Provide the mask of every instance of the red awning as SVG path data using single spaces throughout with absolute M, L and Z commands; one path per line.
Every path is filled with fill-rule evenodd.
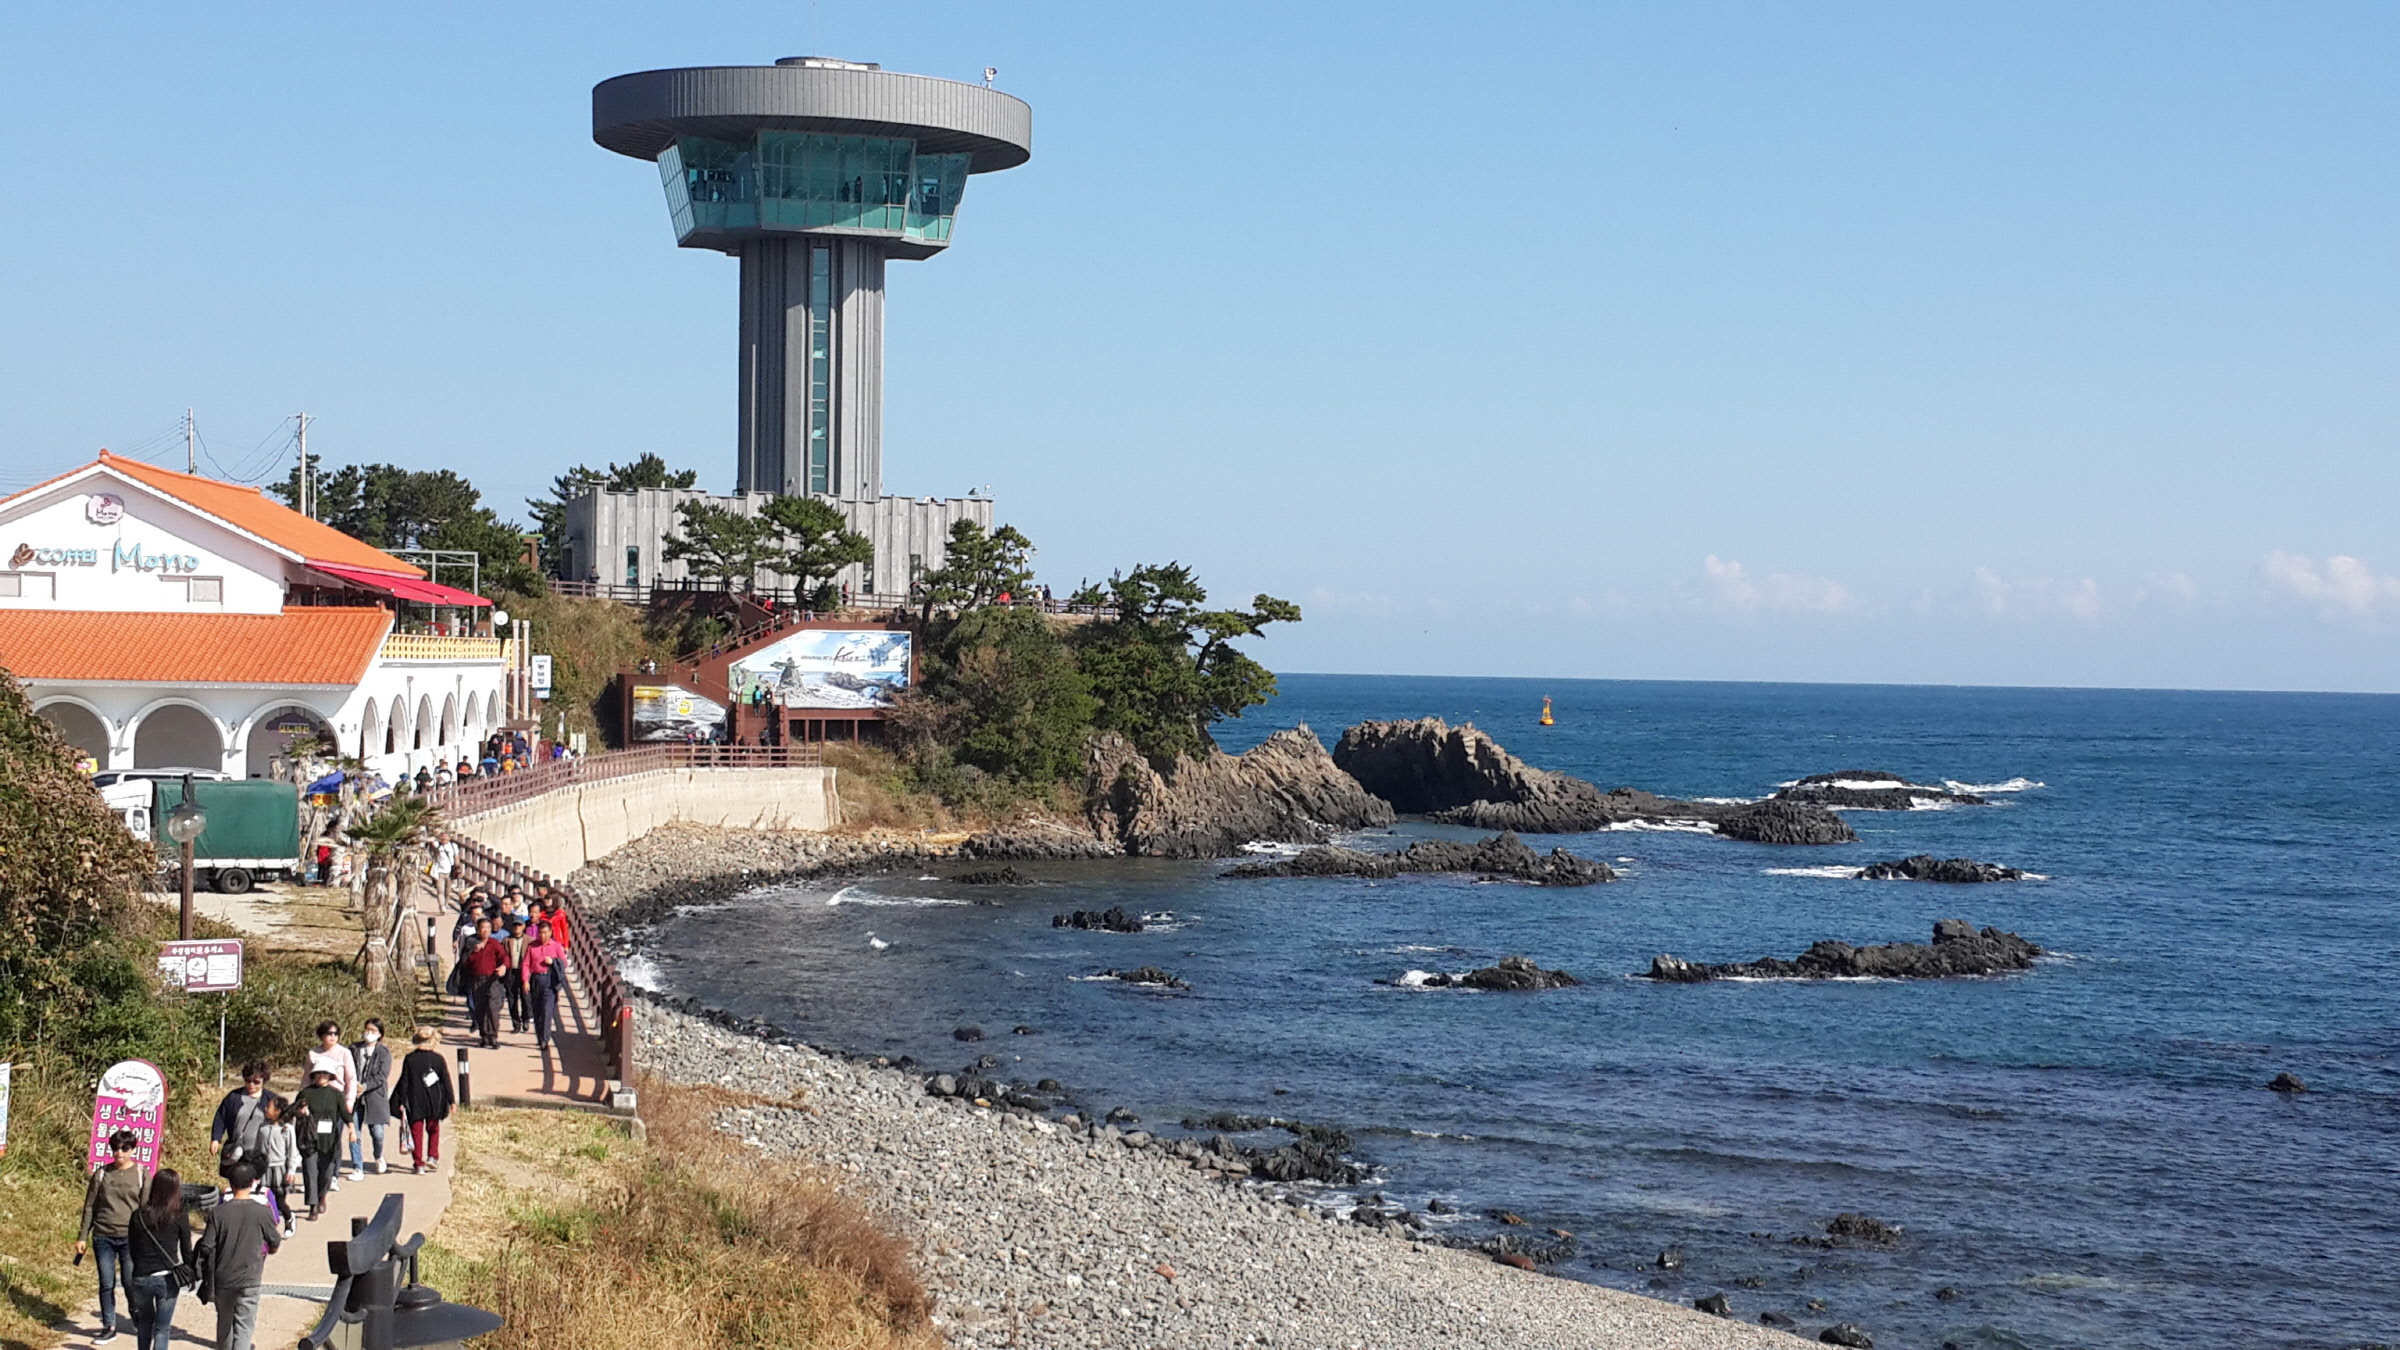
M 357 586 L 401 599 L 423 604 L 458 607 L 488 607 L 493 602 L 475 594 L 435 582 L 398 574 L 311 560 L 308 566 Z

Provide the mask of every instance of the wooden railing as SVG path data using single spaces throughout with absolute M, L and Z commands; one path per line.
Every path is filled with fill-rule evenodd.
M 574 786 L 672 770 L 821 767 L 820 745 L 802 742 L 763 746 L 664 743 L 546 762 L 513 773 L 472 778 L 434 789 L 427 795 L 450 819 L 468 817 Z
M 529 895 L 544 884 L 567 921 L 566 944 L 577 975 L 596 1004 L 602 1051 L 611 1077 L 621 1082 L 631 1080 L 635 1053 L 635 1025 L 630 991 L 598 937 L 576 895 L 564 881 L 518 864 L 472 839 L 455 833 L 452 840 L 459 848 L 458 871 L 466 889 L 481 885 L 494 896 L 503 896 L 510 885 L 523 885 Z

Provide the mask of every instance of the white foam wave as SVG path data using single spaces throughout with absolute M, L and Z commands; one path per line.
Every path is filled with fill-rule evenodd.
M 1436 972 L 1412 969 L 1405 973 L 1393 982 L 1394 986 L 1406 988 L 1426 988 Z M 1455 986 L 1433 986 L 1438 988 Z M 1452 979 L 1458 978 L 1451 975 Z
M 1244 843 L 1241 847 L 1244 853 L 1272 857 L 1288 857 L 1295 856 L 1302 851 L 1302 846 L 1283 841 L 1253 840 Z
M 825 901 L 828 907 L 851 905 L 874 907 L 964 906 L 973 903 L 964 899 L 908 896 L 886 896 L 869 893 L 859 886 L 850 886 L 836 892 Z
M 1090 975 L 1088 976 L 1069 976 L 1068 979 L 1073 982 L 1117 982 L 1117 977 L 1106 975 Z
M 1632 820 L 1612 822 L 1605 826 L 1605 830 L 1615 832 L 1671 832 L 1713 834 L 1717 832 L 1715 824 L 1699 820 L 1670 819 L 1661 821 L 1641 820 Z
M 1702 803 L 1724 805 L 1744 805 L 1751 804 L 1764 799 L 1755 797 L 1709 796 L 1690 799 Z
M 1859 869 L 1853 866 L 1841 865 L 1824 865 L 1801 867 L 1764 869 L 1765 875 L 1805 877 L 1831 879 L 1854 879 Z
M 887 941 L 869 934 L 868 942 L 871 949 L 879 951 L 887 949 L 892 945 Z
M 1944 799 L 1912 797 L 1908 808 L 1912 811 L 1940 811 L 1956 809 L 1963 804 L 1956 801 Z
M 2012 793 L 2047 787 L 2046 783 L 2021 777 L 2015 777 L 2000 783 L 1992 784 L 1977 784 L 1965 783 L 1954 780 L 1945 780 L 1944 786 L 1952 791 L 1984 795 Z
M 647 955 L 635 953 L 624 956 L 618 960 L 617 967 L 620 977 L 635 987 L 650 992 L 659 992 L 663 987 L 663 976 L 655 961 Z

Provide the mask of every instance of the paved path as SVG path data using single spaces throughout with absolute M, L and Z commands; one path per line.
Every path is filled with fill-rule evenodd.
M 433 1233 L 450 1200 L 449 1173 L 455 1162 L 455 1140 L 445 1138 L 445 1157 L 435 1173 L 420 1176 L 405 1171 L 402 1128 L 395 1126 L 387 1136 L 387 1162 L 399 1170 L 346 1181 L 329 1196 L 326 1218 L 301 1222 L 297 1234 L 268 1259 L 254 1345 L 257 1350 L 289 1350 L 322 1316 L 333 1278 L 328 1272 L 327 1245 L 349 1238 L 353 1220 L 370 1218 L 388 1193 L 405 1196 L 403 1237 L 419 1232 Z M 486 1105 L 562 1106 L 606 1101 L 607 1085 L 593 1001 L 577 977 L 560 1001 L 561 1033 L 547 1052 L 534 1047 L 532 1034 L 503 1031 L 500 1050 L 478 1049 L 460 998 L 443 995 L 427 1014 L 456 1070 L 459 1048 L 467 1048 L 473 1102 Z M 215 1345 L 215 1310 L 187 1292 L 176 1301 L 174 1343 Z M 273 908 L 271 895 L 260 895 L 256 905 L 227 908 L 225 919 L 261 937 L 279 937 L 277 916 L 261 912 Z M 93 1292 L 60 1329 L 69 1335 L 69 1348 L 89 1345 L 99 1329 L 98 1302 Z M 111 1350 L 143 1350 L 133 1343 L 130 1316 L 119 1291 L 119 1337 Z M 394 1028 L 395 1054 L 406 1054 L 408 1031 Z M 422 914 L 434 914 L 433 898 L 421 895 L 417 902 Z M 444 932 L 456 919 L 448 916 L 436 926 Z M 89 1278 L 89 1262 L 79 1269 Z

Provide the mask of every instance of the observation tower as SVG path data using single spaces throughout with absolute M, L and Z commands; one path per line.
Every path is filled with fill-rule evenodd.
M 874 64 L 795 56 L 764 66 L 663 69 L 614 77 L 593 89 L 593 138 L 602 148 L 658 164 L 679 246 L 719 250 L 740 258 L 739 444 L 736 492 L 826 497 L 855 515 L 882 499 L 882 366 L 886 262 L 929 259 L 947 248 L 969 176 L 1016 167 L 1030 157 L 1030 107 L 1020 100 L 983 86 L 882 70 Z

